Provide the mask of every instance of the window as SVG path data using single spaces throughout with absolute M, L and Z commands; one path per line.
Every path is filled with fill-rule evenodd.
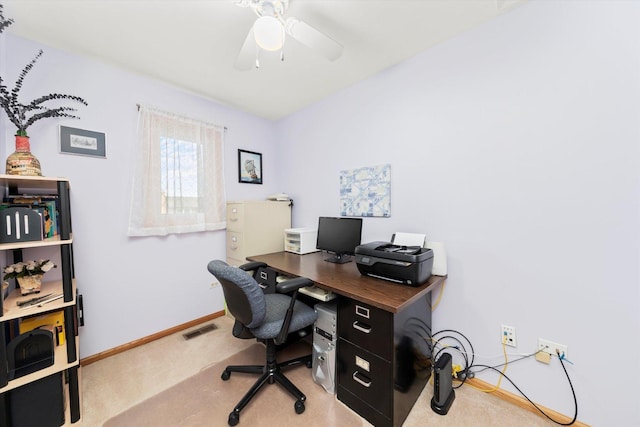
M 202 145 L 188 141 L 183 141 L 165 137 L 160 137 L 161 193 L 161 214 L 195 213 L 202 211 L 199 195 L 198 169 L 202 168 Z
M 140 106 L 138 129 L 138 155 L 133 186 L 128 235 L 133 236 L 163 235 L 221 229 L 225 228 L 224 211 L 223 145 L 224 131 L 223 127 Z

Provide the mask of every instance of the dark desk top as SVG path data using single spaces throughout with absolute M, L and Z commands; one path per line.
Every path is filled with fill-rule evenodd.
M 345 264 L 337 264 L 323 261 L 329 255 L 319 252 L 302 255 L 286 252 L 279 252 L 270 254 L 251 256 L 246 259 L 253 261 L 264 262 L 277 271 L 286 275 L 307 277 L 321 287 L 332 291 L 336 293 L 393 313 L 397 313 L 417 299 L 425 295 L 445 280 L 447 276 L 431 276 L 426 283 L 418 287 L 413 287 L 394 283 L 361 275 L 354 260 Z

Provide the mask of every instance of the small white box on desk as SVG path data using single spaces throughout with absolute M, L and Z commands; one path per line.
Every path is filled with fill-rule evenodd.
M 316 247 L 317 239 L 317 228 L 292 228 L 284 230 L 284 243 L 285 251 L 300 254 L 305 254 L 319 251 Z

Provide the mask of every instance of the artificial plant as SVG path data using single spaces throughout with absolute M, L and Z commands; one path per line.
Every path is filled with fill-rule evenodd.
M 35 99 L 26 104 L 19 101 L 18 96 L 23 84 L 24 79 L 40 57 L 41 57 L 44 51 L 40 50 L 33 60 L 23 68 L 12 90 L 8 90 L 1 75 L 0 78 L 0 105 L 7 115 L 9 119 L 17 128 L 16 136 L 27 136 L 27 128 L 37 121 L 46 118 L 60 117 L 75 118 L 80 118 L 71 113 L 78 110 L 72 107 L 63 106 L 54 108 L 43 105 L 50 100 L 69 100 L 79 102 L 85 105 L 88 105 L 85 100 L 77 96 L 54 93 L 43 96 Z M 13 19 L 5 19 L 2 12 L 2 6 L 0 3 L 0 33 L 14 22 Z

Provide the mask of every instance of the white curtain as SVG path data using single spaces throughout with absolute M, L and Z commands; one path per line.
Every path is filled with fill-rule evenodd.
M 152 236 L 222 229 L 226 227 L 223 161 L 224 127 L 180 116 L 140 105 L 138 121 L 138 151 L 132 193 L 128 232 L 128 236 Z

